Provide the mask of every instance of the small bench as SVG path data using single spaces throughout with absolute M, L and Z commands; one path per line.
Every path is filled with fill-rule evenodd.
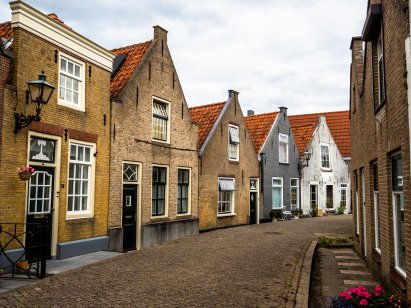
M 327 214 L 336 214 L 336 209 L 334 208 L 326 208 L 325 211 Z

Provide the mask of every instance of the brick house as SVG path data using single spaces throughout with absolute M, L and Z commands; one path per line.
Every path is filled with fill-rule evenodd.
M 113 50 L 116 55 L 111 82 L 111 115 L 112 119 L 110 195 L 109 228 L 110 250 L 121 251 L 142 248 L 191 235 L 198 234 L 198 168 L 197 145 L 198 127 L 192 121 L 167 43 L 167 31 L 159 26 L 154 26 L 154 36 L 153 40 Z
M 47 217 L 50 228 L 48 237 L 49 255 L 60 259 L 95 251 L 108 249 L 107 225 L 110 130 L 110 98 L 109 85 L 114 55 L 110 52 L 74 31 L 60 20 L 55 14 L 45 15 L 21 1 L 10 2 L 12 21 L 0 24 L 0 35 L 2 39 L 0 86 L 1 109 L 0 116 L 0 223 L 27 223 L 40 222 Z M 56 87 L 48 103 L 41 109 L 41 120 L 32 122 L 27 126 L 15 131 L 15 117 L 22 113 L 27 116 L 35 114 L 35 106 L 26 95 L 27 82 L 37 78 L 42 70 L 47 76 L 47 81 Z M 27 232 L 19 238 L 28 248 L 37 245 L 30 235 L 31 225 L 18 224 L 18 230 Z M 20 180 L 16 170 L 23 165 L 29 165 L 37 169 L 28 181 Z M 3 232 L 9 226 L 3 225 Z M 8 256 L 13 258 L 13 250 Z
M 350 114 L 351 120 L 353 199 L 354 248 L 366 261 L 368 265 L 387 286 L 400 293 L 408 292 L 406 297 L 410 298 L 409 290 L 411 285 L 410 268 L 411 261 L 408 247 L 411 247 L 410 226 L 409 222 L 411 217 L 407 206 L 410 202 L 410 163 L 409 103 L 407 107 L 407 66 L 406 53 L 409 60 L 409 43 L 407 54 L 404 42 L 409 36 L 409 18 L 408 1 L 368 1 L 367 13 L 361 36 L 353 37 L 350 45 L 352 56 L 350 94 Z
M 260 162 L 261 186 L 262 193 L 264 194 L 263 219 L 268 220 L 271 209 L 284 209 L 288 211 L 300 207 L 299 202 L 299 175 L 298 170 L 299 154 L 294 139 L 288 119 L 286 107 L 280 107 L 280 112 L 274 112 L 256 115 L 253 115 L 254 111 L 248 111 L 248 115 L 245 119 Z
M 244 118 L 238 99 L 238 92 L 229 89 L 229 97 L 227 101 L 218 103 L 194 107 L 190 108 L 193 121 L 199 125 L 198 149 L 199 163 L 199 216 L 200 230 L 232 226 L 258 222 L 260 217 L 262 202 L 259 190 L 259 165 L 255 149 Z
M 331 212 L 332 213 L 336 212 L 341 202 L 346 206 L 346 212 L 350 212 L 350 188 L 349 165 L 350 158 L 349 111 L 343 111 L 341 112 L 334 112 L 298 115 L 288 116 L 302 163 L 304 162 L 303 156 L 305 152 L 312 154 L 307 166 L 300 167 L 301 203 L 301 207 L 305 214 L 309 212 L 312 205 L 316 204 L 321 213 Z

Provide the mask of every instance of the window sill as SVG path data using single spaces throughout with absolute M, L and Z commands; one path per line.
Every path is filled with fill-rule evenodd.
M 237 215 L 234 213 L 228 213 L 226 214 L 217 214 L 217 217 L 220 218 L 229 217 L 233 217 Z
M 153 216 L 149 219 L 152 221 L 158 222 L 159 221 L 163 221 L 170 220 L 168 216 L 163 215 L 161 216 Z
M 156 139 L 152 139 L 152 143 L 154 144 L 157 143 L 162 145 L 163 146 L 167 146 L 167 145 L 171 147 L 170 142 L 171 141 L 167 141 Z
M 327 168 L 321 167 L 321 171 L 324 172 L 332 172 L 332 168 Z
M 229 158 L 229 164 L 239 165 L 239 160 L 230 160 Z
M 176 214 L 176 218 L 178 219 L 181 218 L 185 218 L 193 216 L 190 214 L 192 213 L 182 213 L 180 214 Z
M 280 165 L 289 165 L 289 162 L 279 162 Z
M 89 219 L 94 218 L 94 215 L 92 214 L 69 214 L 66 216 L 66 220 L 74 220 L 85 219 Z
M 58 101 L 58 105 L 61 106 L 68 108 L 72 110 L 79 111 L 85 113 L 85 107 L 84 103 L 76 104 L 67 102 L 60 99 Z

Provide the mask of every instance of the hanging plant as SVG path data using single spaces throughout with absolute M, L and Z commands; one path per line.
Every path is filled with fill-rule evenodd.
M 33 167 L 29 166 L 22 166 L 18 168 L 18 174 L 21 180 L 29 180 L 32 174 L 33 172 L 34 174 L 35 170 Z

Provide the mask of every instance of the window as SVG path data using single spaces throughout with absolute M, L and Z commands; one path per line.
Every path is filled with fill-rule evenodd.
M 218 179 L 219 185 L 218 208 L 218 215 L 221 215 L 234 214 L 234 203 L 235 183 L 235 179 L 231 178 L 220 178 Z
M 341 183 L 340 187 L 341 189 L 341 197 L 340 199 L 341 205 L 343 205 L 345 209 L 347 205 L 347 184 L 345 183 Z
M 378 69 L 378 104 L 382 104 L 385 100 L 386 93 L 385 92 L 385 79 L 384 60 L 383 49 L 382 38 L 382 34 L 380 34 L 380 35 L 377 42 L 377 49 Z
M 317 197 L 317 185 L 310 185 L 310 204 L 311 208 L 317 207 L 318 206 Z
M 279 133 L 279 162 L 282 163 L 288 163 L 289 161 L 289 139 L 288 135 Z
M 177 214 L 185 214 L 189 213 L 190 191 L 190 170 L 188 169 L 178 169 L 178 183 L 177 204 Z
M 329 149 L 329 145 L 327 145 L 321 144 L 321 164 L 322 168 L 326 169 L 330 169 Z
M 359 235 L 360 228 L 359 211 L 359 203 L 358 186 L 358 175 L 357 171 L 358 170 L 354 171 L 355 183 L 355 206 L 356 224 L 356 234 Z
M 152 173 L 152 216 L 161 216 L 165 215 L 166 203 L 166 196 L 167 174 L 167 167 L 161 167 L 153 166 Z
M 152 138 L 155 140 L 167 142 L 169 141 L 169 104 L 155 100 L 153 101 L 152 120 Z
M 298 208 L 298 198 L 299 192 L 298 183 L 298 179 L 295 178 L 293 179 L 294 178 L 290 179 L 290 203 L 292 208 Z
M 272 207 L 273 209 L 278 208 L 282 208 L 283 206 L 283 178 L 273 178 L 272 181 Z
M 229 125 L 229 150 L 228 148 L 229 156 L 229 160 L 239 161 L 239 144 L 240 143 L 239 136 L 239 127 L 231 125 Z
M 75 60 L 70 57 L 60 55 L 59 78 L 59 104 L 72 108 L 80 110 L 85 112 L 84 93 L 84 75 L 83 71 L 84 65 L 76 60 Z
M 374 236 L 375 242 L 375 250 L 379 253 L 381 253 L 380 244 L 380 224 L 379 203 L 379 199 L 378 178 L 378 167 L 377 163 L 373 163 L 372 165 L 373 187 L 374 215 L 374 226 L 375 238 Z
M 29 205 L 28 214 L 43 214 L 50 213 L 51 209 L 50 206 L 52 203 L 52 182 L 52 174 L 50 174 L 46 171 L 42 171 L 36 170 L 32 175 L 29 182 L 29 192 L 30 190 L 29 199 Z
M 92 171 L 93 164 L 92 160 L 93 150 L 93 146 L 75 143 L 70 142 L 69 172 L 68 201 L 67 210 L 69 214 L 85 214 L 91 212 L 91 187 Z
M 133 183 L 138 182 L 138 166 L 137 164 L 127 163 L 123 163 L 123 182 L 126 183 Z
M 402 174 L 402 159 L 401 154 L 396 154 L 391 157 L 392 175 L 392 187 L 393 209 L 394 237 L 395 259 L 395 268 L 402 276 L 406 277 L 406 265 L 405 250 L 404 217 L 404 208 Z

